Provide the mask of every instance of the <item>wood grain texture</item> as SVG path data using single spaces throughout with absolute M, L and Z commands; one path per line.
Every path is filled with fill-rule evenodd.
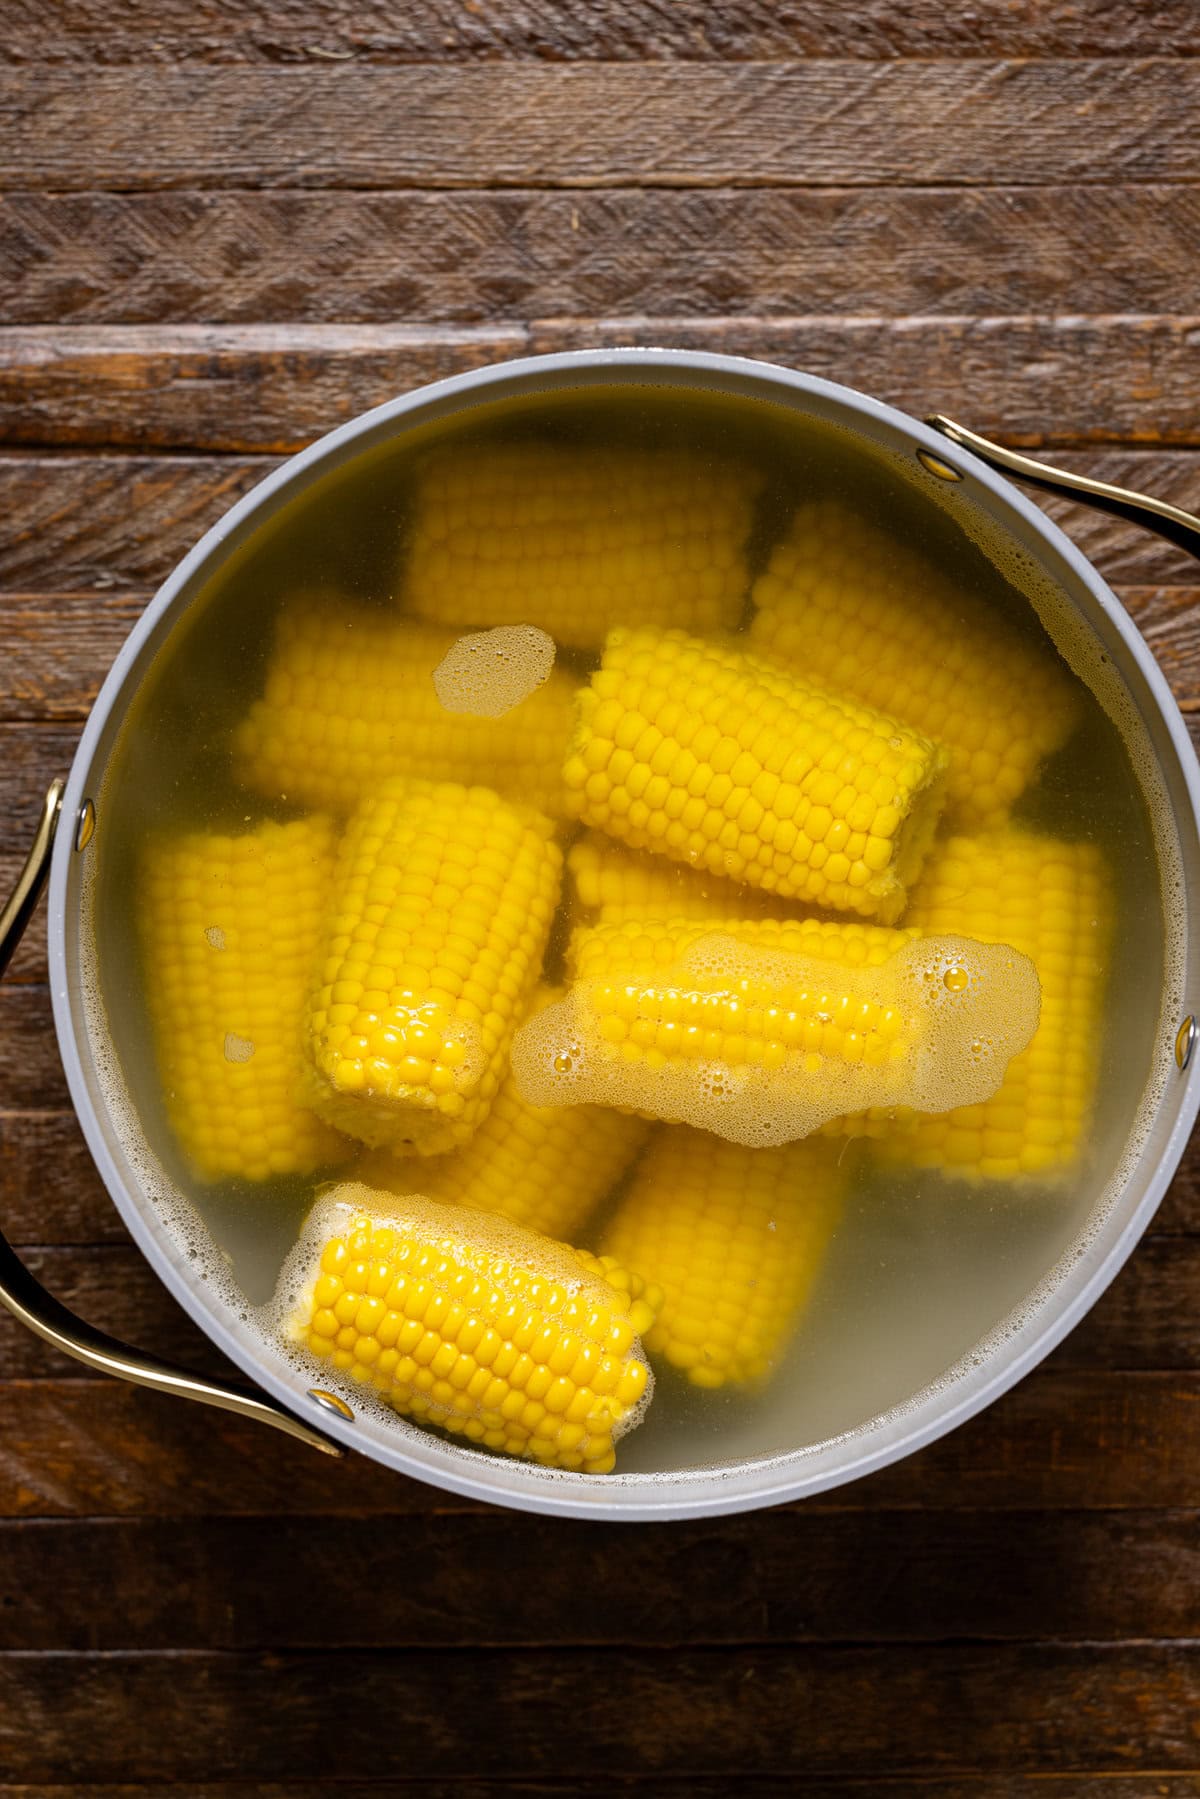
M 524 324 L 436 328 L 319 325 L 15 327 L 0 330 L 0 432 L 9 444 L 274 452 L 296 449 L 358 413 L 430 380 L 513 356 L 616 346 L 689 348 L 768 360 L 857 387 L 918 416 L 940 409 L 1012 444 L 1036 447 L 1145 443 L 1179 447 L 1200 445 L 1200 421 L 1190 393 L 1200 317 L 1023 317 L 984 318 L 782 318 L 542 320 Z
M 0 1383 L 0 1517 L 75 1516 L 283 1516 L 478 1512 L 480 1504 L 401 1477 L 359 1456 L 340 1464 L 223 1413 L 107 1382 L 62 1378 Z M 1195 1470 L 1200 1452 L 1200 1376 L 1190 1374 L 1040 1369 L 988 1410 L 915 1456 L 802 1505 L 824 1513 L 881 1509 L 1027 1511 L 1189 1510 L 1196 1502 Z
M 740 1775 L 734 1784 L 729 1779 L 688 1773 L 678 1777 L 662 1768 L 647 1778 L 610 1774 L 579 1777 L 572 1782 L 571 1799 L 655 1799 L 662 1794 L 698 1799 L 728 1799 L 731 1792 L 766 1796 L 820 1793 L 823 1799 L 1005 1799 L 1048 1799 L 1045 1776 L 1006 1775 L 997 1778 L 976 1774 L 867 1779 L 819 1776 L 819 1785 L 807 1784 L 802 1773 Z M 1196 1799 L 1196 1776 L 1193 1772 L 1177 1775 L 1160 1770 L 1144 1774 L 1115 1775 L 1106 1771 L 1055 1776 L 1049 1799 Z M 381 1799 L 380 1785 L 369 1780 L 339 1779 L 334 1789 L 323 1780 L 290 1779 L 285 1783 L 229 1780 L 189 1782 L 187 1799 L 329 1799 L 332 1791 L 335 1799 Z M 442 1781 L 422 1774 L 409 1784 L 401 1773 L 390 1778 L 388 1793 L 420 1794 L 422 1799 L 562 1799 L 562 1786 L 553 1777 Z M 19 1786 L 0 1783 L 0 1799 L 85 1799 L 79 1786 L 22 1782 Z M 88 1783 L 86 1799 L 162 1799 L 162 1785 Z
M 628 183 L 646 186 L 1031 184 L 1192 181 L 1200 171 L 1200 144 L 1193 126 L 1200 99 L 1200 71 L 1191 60 L 1160 58 L 1134 61 L 809 61 L 678 68 L 669 64 L 380 68 L 336 66 L 319 69 L 165 68 L 148 81 L 135 69 L 96 69 L 83 84 L 68 70 L 40 67 L 0 75 L 0 185 L 7 187 L 157 189 L 183 186 L 324 188 L 596 186 Z
M 1195 186 L 1104 187 L 649 191 L 633 187 L 575 192 L 312 193 L 177 191 L 153 193 L 11 193 L 0 204 L 0 267 L 6 324 L 257 321 L 475 323 L 498 316 L 866 313 L 1185 312 L 1196 308 L 1200 194 Z
M 178 456 L 9 450 L 0 456 L 0 513 L 6 524 L 0 539 L 0 641 L 8 642 L 7 607 L 27 603 L 21 596 L 96 593 L 99 608 L 120 597 L 116 590 L 152 590 L 212 523 L 277 465 L 267 456 L 207 455 Z M 1157 536 L 1080 505 L 1043 495 L 1041 503 L 1110 581 L 1126 588 L 1191 588 L 1197 579 L 1195 560 Z M 1200 457 L 1187 450 L 1100 447 L 1054 453 L 1062 467 L 1154 495 L 1200 514 Z M 100 644 L 88 651 L 86 610 L 71 613 L 80 631 L 79 657 L 92 656 L 95 674 L 108 667 Z M 6 669 L 0 671 L 0 705 L 13 688 Z
M 780 60 L 825 55 L 868 58 L 1018 56 L 1102 57 L 1196 55 L 1197 43 L 1191 0 L 1108 0 L 1102 9 L 1080 8 L 1069 0 L 979 0 L 967 13 L 936 0 L 864 0 L 848 9 L 837 0 L 805 0 L 803 5 L 777 5 L 774 0 L 669 0 L 621 0 L 490 0 L 487 5 L 446 0 L 281 0 L 158 0 L 151 13 L 127 0 L 59 0 L 51 13 L 37 0 L 6 0 L 10 28 L 0 44 L 0 61 L 21 65 L 40 63 L 308 63 L 345 59 L 387 62 L 491 62 L 500 59 L 638 61 Z
M 687 1639 L 718 1645 L 1029 1640 L 1108 1641 L 1137 1637 L 1185 1638 L 1195 1633 L 1194 1595 L 1200 1582 L 1200 1515 L 1194 1512 L 1063 1513 L 897 1512 L 834 1515 L 792 1510 L 642 1530 L 598 1523 L 581 1545 L 579 1529 L 564 1521 L 488 1511 L 448 1521 L 426 1513 L 388 1533 L 376 1518 L 54 1521 L 0 1525 L 0 1651 L 28 1651 L 442 1649 L 470 1641 L 480 1647 L 588 1644 L 646 1648 Z M 93 1602 L 97 1563 L 123 1602 L 102 1612 Z M 588 1595 L 582 1618 L 565 1609 L 560 1595 L 573 1587 Z M 681 1591 L 690 1595 L 685 1628 L 677 1606 Z
M 906 1772 L 916 1763 L 940 1772 L 1065 1772 L 1148 1764 L 1169 1771 L 1194 1770 L 1200 1690 L 1200 1645 L 1179 1644 L 974 1646 L 954 1644 L 890 1654 L 886 1647 L 823 1649 L 761 1646 L 736 1662 L 718 1651 L 625 1649 L 618 1668 L 600 1652 L 578 1647 L 550 1656 L 519 1650 L 269 1653 L 226 1656 L 202 1653 L 8 1656 L 0 1664 L 0 1748 L 17 1778 L 144 1779 L 335 1777 L 348 1767 L 369 1765 L 374 1777 L 503 1777 L 515 1767 L 566 1783 L 601 1766 L 616 1773 L 785 1773 L 802 1767 L 806 1776 Z

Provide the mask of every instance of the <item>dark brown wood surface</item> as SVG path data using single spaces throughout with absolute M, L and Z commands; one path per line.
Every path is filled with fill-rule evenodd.
M 918 413 L 938 409 L 1074 467 L 1200 508 L 1200 11 L 1193 0 L 982 0 L 966 9 L 935 0 L 411 0 L 0 0 L 0 882 L 11 879 L 46 781 L 65 768 L 99 680 L 156 584 L 205 527 L 289 452 L 339 420 L 425 379 L 523 352 L 612 343 L 673 343 L 764 356 L 841 379 Z M 87 1376 L 0 1315 L 0 1799 L 149 1799 L 168 1790 L 209 1799 L 373 1799 L 392 1792 L 461 1799 L 813 1793 L 852 1799 L 1196 1799 L 1200 1794 L 1200 1153 L 1192 1151 L 1137 1255 L 1084 1325 L 1000 1404 L 918 1457 L 809 1503 L 727 1520 L 621 1529 L 509 1515 L 393 1476 L 360 1458 L 339 1466 L 239 1422 Z M 221 1359 L 167 1297 L 126 1237 L 81 1142 L 57 1058 L 37 929 L 0 990 L 0 1221 L 46 1283 L 99 1325 L 205 1370 Z M 1200 567 L 1161 542 L 1057 501 L 1048 508 L 1108 575 L 1147 635 L 1200 741 Z

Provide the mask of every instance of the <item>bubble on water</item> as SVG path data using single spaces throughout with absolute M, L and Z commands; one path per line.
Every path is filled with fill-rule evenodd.
M 494 719 L 504 717 L 546 682 L 554 666 L 555 642 L 545 631 L 532 625 L 501 626 L 459 637 L 433 672 L 433 684 L 443 708 L 450 712 Z
M 593 1102 L 706 1129 L 745 1146 L 772 1147 L 809 1135 L 824 1123 L 869 1109 L 902 1107 L 937 1112 L 981 1102 L 997 1089 L 1008 1063 L 1031 1040 L 1040 1013 L 1040 987 L 1032 962 L 1005 944 L 987 945 L 951 935 L 911 941 L 877 967 L 848 968 L 805 954 L 752 945 L 718 929 L 700 933 L 672 968 L 612 968 L 601 981 L 585 981 L 520 1027 L 510 1057 L 518 1092 L 539 1107 Z M 726 1020 L 739 1011 L 763 1013 L 764 1057 L 726 1062 L 688 1052 L 698 1033 L 678 1029 L 679 1005 L 697 1010 L 716 1005 Z M 827 1048 L 822 1034 L 833 1023 L 844 995 L 863 1024 Z M 603 1028 L 614 990 L 631 1009 L 628 1034 L 610 1041 Z M 639 1026 L 655 1047 L 630 1054 Z M 859 1060 L 839 1053 L 852 1036 Z

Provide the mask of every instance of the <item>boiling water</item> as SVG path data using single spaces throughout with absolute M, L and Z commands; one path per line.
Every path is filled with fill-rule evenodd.
M 91 858 L 98 1005 L 118 1058 L 110 1099 L 127 1091 L 130 1145 L 172 1233 L 240 1319 L 268 1299 L 312 1201 L 316 1180 L 197 1185 L 172 1142 L 154 1064 L 136 934 L 134 863 L 146 834 L 165 826 L 238 830 L 267 815 L 290 816 L 235 786 L 228 749 L 231 730 L 261 689 L 275 620 L 296 592 L 326 584 L 364 605 L 393 611 L 399 552 L 411 523 L 415 465 L 435 443 L 552 440 L 567 455 L 576 443 L 686 447 L 694 453 L 741 457 L 764 477 L 750 559 L 757 571 L 800 500 L 832 494 L 889 529 L 955 579 L 964 617 L 998 608 L 1051 659 L 1056 637 L 1080 668 L 1094 652 L 1068 622 L 1069 605 L 1041 582 L 1036 611 L 1027 596 L 1033 574 L 930 474 L 785 408 L 744 398 L 690 395 L 642 385 L 502 403 L 414 432 L 401 443 L 361 456 L 244 542 L 175 629 L 139 693 L 107 772 Z M 1137 943 L 1138 958 L 1116 957 L 1105 1014 L 1096 1120 L 1084 1165 L 1066 1188 L 974 1184 L 916 1171 L 858 1174 L 817 1289 L 772 1385 L 761 1395 L 697 1392 L 666 1373 L 644 1426 L 621 1444 L 620 1470 L 656 1472 L 784 1452 L 851 1430 L 942 1378 L 1009 1318 L 1080 1237 L 1118 1168 L 1156 1062 L 1164 977 L 1164 907 L 1154 824 L 1132 759 L 1139 746 L 1084 687 L 1083 723 L 1022 799 L 1017 816 L 1064 837 L 1094 839 L 1105 851 L 1117 878 L 1117 940 Z M 597 658 L 559 648 L 559 662 L 585 677 Z

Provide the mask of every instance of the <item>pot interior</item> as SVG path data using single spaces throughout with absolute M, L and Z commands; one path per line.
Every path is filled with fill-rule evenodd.
M 996 613 L 1048 658 L 1067 648 L 1080 696 L 1079 724 L 1017 803 L 1016 818 L 1033 829 L 1098 846 L 1111 873 L 1117 927 L 1099 1031 L 1093 1122 L 1080 1163 L 1067 1180 L 980 1181 L 863 1157 L 811 1299 L 775 1376 L 762 1393 L 700 1390 L 664 1371 L 646 1422 L 620 1446 L 622 1476 L 665 1476 L 806 1453 L 1013 1360 L 1102 1232 L 1140 1199 L 1146 1180 L 1127 1181 L 1162 1096 L 1186 935 L 1179 848 L 1161 773 L 1161 720 L 1094 596 L 997 494 L 973 480 L 949 484 L 922 467 L 901 434 L 823 398 L 733 379 L 678 382 L 659 372 L 614 371 L 491 399 L 486 392 L 374 430 L 217 543 L 185 583 L 129 668 L 88 777 L 100 817 L 78 910 L 78 955 L 90 1004 L 86 1050 L 96 1115 L 143 1197 L 131 1196 L 202 1323 L 297 1393 L 304 1381 L 260 1336 L 257 1319 L 313 1199 L 315 1177 L 197 1183 L 172 1134 L 153 1050 L 138 932 L 140 858 L 149 834 L 184 827 L 239 831 L 263 816 L 290 817 L 297 808 L 247 793 L 231 772 L 229 734 L 262 688 L 276 621 L 300 589 L 325 588 L 368 612 L 394 611 L 400 559 L 413 525 L 417 472 L 432 450 L 536 441 L 558 445 L 564 459 L 597 442 L 631 452 L 664 447 L 745 463 L 762 481 L 749 552 L 752 573 L 765 567 L 798 502 L 827 495 L 887 532 L 957 586 L 965 619 Z M 419 1462 L 434 1451 L 408 1423 L 362 1420 L 362 1446 Z M 485 1485 L 498 1464 L 478 1451 L 436 1448 L 435 1460 L 479 1463 Z M 565 663 L 583 679 L 597 658 L 577 651 Z M 537 1485 L 542 1471 L 524 1468 L 494 1478 Z

